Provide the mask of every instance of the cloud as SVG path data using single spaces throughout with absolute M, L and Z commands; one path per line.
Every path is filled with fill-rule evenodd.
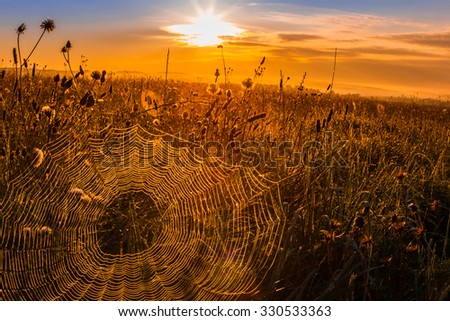
M 393 47 L 371 46 L 366 47 L 359 47 L 340 49 L 340 52 L 352 56 L 360 56 L 365 54 L 369 54 L 391 56 L 406 57 L 427 58 L 432 58 L 443 57 L 435 53 L 424 52 L 412 49 Z
M 303 41 L 312 40 L 323 39 L 323 37 L 316 35 L 311 34 L 293 33 L 280 33 L 279 35 L 278 33 L 278 38 L 284 41 L 289 42 Z
M 275 46 L 270 50 L 268 52 L 275 56 L 286 58 L 288 57 L 293 58 L 297 58 L 301 59 L 306 58 L 312 58 L 316 59 L 321 58 L 332 58 L 334 54 L 334 49 L 318 49 L 302 47 L 282 46 Z
M 408 43 L 425 46 L 441 48 L 450 49 L 450 32 L 446 32 L 444 33 L 420 33 L 402 34 L 385 37 L 390 40 L 395 40 Z
M 246 47 L 272 47 L 272 45 L 267 44 L 259 42 L 255 42 L 236 40 L 228 39 L 224 39 L 225 41 L 225 45 L 228 44 L 233 46 Z

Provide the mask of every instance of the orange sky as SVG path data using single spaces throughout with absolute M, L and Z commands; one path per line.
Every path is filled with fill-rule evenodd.
M 65 69 L 60 50 L 68 39 L 74 44 L 71 53 L 73 65 L 79 65 L 81 55 L 87 56 L 89 69 L 137 71 L 160 76 L 164 71 L 167 48 L 171 49 L 170 62 L 170 77 L 209 82 L 213 81 L 216 68 L 223 69 L 221 50 L 215 45 L 200 47 L 185 43 L 190 35 L 181 35 L 182 30 L 194 31 L 190 26 L 200 14 L 207 12 L 236 29 L 227 29 L 232 35 L 220 37 L 227 67 L 234 68 L 229 80 L 240 83 L 245 77 L 252 77 L 262 57 L 266 57 L 266 71 L 261 82 L 277 84 L 281 70 L 292 79 L 288 83 L 294 86 L 299 84 L 304 73 L 307 72 L 305 86 L 325 90 L 331 80 L 333 68 L 334 50 L 338 48 L 335 91 L 345 93 L 349 92 L 370 95 L 440 96 L 447 98 L 450 94 L 450 23 L 445 22 L 450 5 L 438 0 L 429 1 L 426 6 L 417 1 L 381 1 L 385 7 L 367 7 L 356 1 L 342 1 L 341 7 L 329 1 L 286 1 L 282 3 L 239 1 L 195 2 L 171 0 L 163 2 L 137 0 L 123 1 L 79 1 L 70 5 L 55 1 L 36 1 L 24 0 L 19 4 L 3 4 L 0 23 L 0 55 L 3 67 L 11 67 L 12 49 L 16 44 L 16 28 L 24 21 L 29 26 L 22 38 L 22 51 L 28 52 L 38 37 L 40 21 L 48 16 L 54 18 L 57 26 L 54 32 L 46 34 L 31 60 L 52 69 Z M 205 28 L 209 35 L 220 26 Z

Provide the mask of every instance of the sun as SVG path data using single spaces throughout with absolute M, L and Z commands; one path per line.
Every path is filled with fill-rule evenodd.
M 181 35 L 180 41 L 192 46 L 199 46 L 201 47 L 219 45 L 223 42 L 222 38 L 226 36 L 237 36 L 245 30 L 243 30 L 230 23 L 223 21 L 221 17 L 213 12 L 211 9 L 207 11 L 201 11 L 197 17 L 193 18 L 190 24 L 180 25 L 174 25 L 167 28 L 170 32 L 176 33 Z

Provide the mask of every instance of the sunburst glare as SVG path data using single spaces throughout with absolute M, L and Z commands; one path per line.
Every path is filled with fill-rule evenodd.
M 190 24 L 186 24 L 169 26 L 168 30 L 181 35 L 180 41 L 192 46 L 201 46 L 199 47 L 217 45 L 221 44 L 223 40 L 222 38 L 226 36 L 237 36 L 243 32 L 244 30 L 237 27 L 231 23 L 223 21 L 221 16 L 216 14 L 211 10 L 206 11 L 201 11 L 197 17 L 193 18 Z

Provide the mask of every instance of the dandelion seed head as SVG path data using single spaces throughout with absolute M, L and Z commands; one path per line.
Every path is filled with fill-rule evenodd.
M 97 81 L 101 79 L 102 75 L 99 71 L 93 71 L 91 74 L 91 78 L 95 81 Z
M 44 30 L 44 31 L 51 32 L 56 28 L 55 23 L 53 19 L 49 18 L 47 18 L 42 21 L 40 25 L 40 28 Z

